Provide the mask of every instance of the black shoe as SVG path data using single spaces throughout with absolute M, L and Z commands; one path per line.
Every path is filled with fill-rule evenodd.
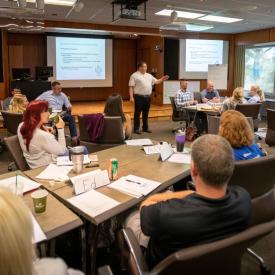
M 135 130 L 134 133 L 139 135 L 143 133 L 139 130 Z
M 148 129 L 147 130 L 143 130 L 143 132 L 152 133 L 152 131 Z

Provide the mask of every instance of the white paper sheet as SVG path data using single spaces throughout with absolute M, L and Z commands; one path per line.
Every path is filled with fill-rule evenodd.
M 176 163 L 189 164 L 191 163 L 191 155 L 189 154 L 178 153 L 174 153 L 168 160 L 170 162 Z
M 35 189 L 39 188 L 41 184 L 38 183 L 32 180 L 27 178 L 20 175 L 17 176 L 17 181 L 21 183 L 23 183 L 23 193 L 25 193 Z M 16 183 L 16 176 L 1 180 L 0 181 L 0 186 L 8 187 L 9 189 L 9 186 Z
M 119 202 L 111 198 L 92 189 L 93 190 L 91 190 L 87 192 L 71 198 L 67 200 L 69 202 L 74 206 L 76 207 L 88 215 L 92 217 L 95 217 L 109 210 L 118 205 L 119 205 Z
M 159 154 L 161 150 L 162 147 L 168 144 L 167 142 L 163 142 L 163 144 L 159 144 L 150 146 L 144 146 L 143 148 L 146 154 L 148 155 L 155 154 Z
M 69 156 L 59 156 L 61 157 L 57 157 L 57 163 L 55 163 L 59 166 L 73 166 L 73 162 L 71 160 L 70 162 Z M 88 155 L 84 155 L 83 165 L 84 163 L 85 165 L 90 163 L 91 161 L 91 160 Z
M 33 215 L 31 214 L 32 221 L 33 227 L 33 236 L 32 241 L 33 245 L 34 243 L 38 243 L 42 241 L 47 239 L 45 234 Z
M 144 146 L 143 148 L 146 154 L 149 155 L 154 154 L 158 154 L 160 153 L 160 149 L 161 145 L 155 145 L 151 146 Z
M 89 190 L 98 188 L 106 185 L 110 183 L 110 182 L 107 170 L 100 171 L 102 170 L 98 169 L 96 170 L 70 178 L 73 184 L 74 190 L 76 195 L 89 191 Z
M 171 145 L 169 144 L 165 144 L 161 147 L 160 154 L 161 160 L 164 161 L 168 159 L 174 152 L 174 151 Z
M 150 180 L 140 177 L 132 175 L 128 175 L 128 176 L 120 178 L 120 179 L 108 185 L 109 188 L 115 189 L 135 197 L 139 197 L 147 195 L 157 188 L 161 183 L 156 181 Z
M 126 144 L 130 146 L 140 146 L 153 145 L 152 141 L 150 139 L 146 138 L 144 139 L 136 139 L 126 140 Z
M 45 170 L 41 172 L 38 176 L 36 176 L 37 179 L 54 180 L 67 180 L 69 179 L 67 175 L 71 171 L 72 167 L 70 166 L 58 166 L 54 164 L 49 164 Z
M 89 157 L 92 163 L 93 162 L 98 162 L 98 156 L 96 155 L 91 155 L 90 153 Z

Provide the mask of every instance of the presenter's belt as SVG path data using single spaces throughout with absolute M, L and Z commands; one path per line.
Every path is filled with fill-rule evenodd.
M 146 97 L 151 97 L 151 95 L 145 95 L 137 94 L 133 94 L 136 96 L 143 97 L 148 98 Z

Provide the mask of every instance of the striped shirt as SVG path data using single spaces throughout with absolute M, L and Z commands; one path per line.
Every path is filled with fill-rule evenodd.
M 183 107 L 187 106 L 187 103 L 193 100 L 193 94 L 190 92 L 185 90 L 181 90 L 181 89 L 177 91 L 175 98 L 175 103 L 177 108 Z
M 52 108 L 52 110 L 61 111 L 63 108 L 64 105 L 67 108 L 72 107 L 72 106 L 67 96 L 62 92 L 59 94 L 55 94 L 52 90 L 42 93 L 38 98 L 37 96 L 36 100 L 44 100 L 48 101 L 49 104 L 49 108 Z

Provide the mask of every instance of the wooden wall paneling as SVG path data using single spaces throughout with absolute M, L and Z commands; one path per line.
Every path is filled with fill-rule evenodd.
M 260 30 L 242 33 L 236 34 L 235 37 L 235 44 L 238 45 L 248 45 L 260 43 L 265 43 L 270 42 L 270 29 L 263 29 L 265 30 Z
M 129 90 L 128 86 L 129 80 L 131 74 L 136 71 L 137 57 L 137 44 L 136 40 L 126 39 L 114 39 L 113 44 L 114 48 L 113 63 L 114 72 L 113 73 L 113 90 L 121 95 L 125 99 L 129 99 Z
M 8 42 L 9 46 L 22 46 L 23 48 L 23 67 L 26 67 L 31 69 L 31 73 L 34 78 L 35 76 L 35 67 L 38 66 L 43 66 L 47 64 L 46 55 L 46 35 L 44 34 L 33 34 L 13 33 L 9 33 L 8 36 Z
M 148 72 L 151 73 L 152 71 L 156 72 L 156 73 L 155 77 L 158 78 L 162 77 L 165 72 L 164 71 L 164 55 L 163 51 L 164 47 L 164 38 L 159 36 L 142 36 L 138 39 L 137 44 L 137 57 L 138 61 L 142 60 L 147 62 L 148 64 Z M 158 105 L 162 105 L 163 103 L 163 86 L 164 85 L 160 84 L 155 86 L 155 90 L 153 92 L 152 99 L 152 103 Z M 159 45 L 161 51 L 156 51 L 155 48 L 156 45 Z
M 269 38 L 270 42 L 275 42 L 275 28 L 271 28 L 273 29 L 270 29 L 270 40 Z
M 2 31 L 1 33 L 2 37 L 2 45 L 3 68 L 3 72 L 4 82 L 1 82 L 0 85 L 0 98 L 1 100 L 7 97 L 9 92 L 9 73 L 8 64 L 9 60 L 8 55 L 8 39 L 7 32 L 3 30 Z
M 12 69 L 13 68 L 23 68 L 24 66 L 23 49 L 23 45 L 9 45 L 8 50 L 9 48 L 9 70 L 11 75 Z

